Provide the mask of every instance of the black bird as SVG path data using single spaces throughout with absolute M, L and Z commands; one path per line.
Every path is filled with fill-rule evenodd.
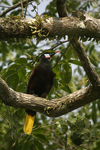
M 37 95 L 35 96 L 46 98 L 46 97 L 48 94 L 52 86 L 54 81 L 55 73 L 54 73 L 50 64 L 50 60 L 53 55 L 59 52 L 59 50 L 57 51 L 48 53 L 48 56 L 47 54 L 43 54 L 40 58 L 39 60 L 39 64 L 34 68 L 30 76 L 27 88 L 27 94 L 28 94 Z M 24 130 L 24 131 L 26 134 L 30 134 L 31 133 L 35 118 L 36 112 L 32 110 L 26 109 L 26 113 L 27 113 L 25 121 Z

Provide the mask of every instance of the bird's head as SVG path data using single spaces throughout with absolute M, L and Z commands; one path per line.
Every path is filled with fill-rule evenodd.
M 46 53 L 45 52 L 44 57 L 50 61 L 52 56 L 53 56 L 57 53 L 61 51 L 60 50 L 56 50 L 58 51 Z
M 45 53 L 42 55 L 41 56 L 39 60 L 39 63 L 43 62 L 47 62 L 47 60 L 50 62 L 52 55 L 53 57 L 56 53 L 60 52 L 60 50 L 56 50 L 58 51 Z

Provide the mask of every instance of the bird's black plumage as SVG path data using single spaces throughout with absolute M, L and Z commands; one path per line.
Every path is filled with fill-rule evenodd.
M 43 54 L 40 58 L 39 63 L 33 70 L 30 76 L 27 88 L 27 94 L 33 94 L 39 97 L 41 97 L 46 98 L 46 97 L 48 94 L 53 84 L 54 80 L 55 74 L 52 70 L 49 60 L 46 58 L 45 57 Z M 36 112 L 30 110 L 26 110 L 27 113 L 33 116 L 34 114 L 35 116 Z
M 50 58 L 51 57 L 56 53 L 54 52 L 49 53 L 50 56 L 49 58 L 46 58 L 45 55 L 42 55 L 39 60 L 39 64 L 34 68 L 30 76 L 27 88 L 27 94 L 33 94 L 39 97 L 41 97 L 46 98 L 46 97 L 48 94 L 52 86 L 54 81 L 55 73 L 54 73 L 50 64 Z M 34 123 L 34 121 L 36 113 L 35 111 L 27 109 L 26 111 L 27 113 L 26 119 L 24 127 L 24 131 L 26 134 L 30 134 L 32 129 L 32 127 Z M 32 125 L 28 125 L 31 124 L 28 122 L 31 122 L 32 121 Z M 32 118 L 33 116 L 33 122 L 32 119 Z M 31 121 L 30 121 L 28 120 L 31 120 Z M 31 131 L 28 131 L 29 130 Z

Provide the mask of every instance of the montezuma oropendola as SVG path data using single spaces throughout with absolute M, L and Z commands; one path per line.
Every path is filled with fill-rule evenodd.
M 37 95 L 35 96 L 46 98 L 46 97 L 48 94 L 53 84 L 54 80 L 55 74 L 52 69 L 50 63 L 50 58 L 55 54 L 59 52 L 59 50 L 57 51 L 48 53 L 48 55 L 44 54 L 40 57 L 39 62 L 39 63 L 33 70 L 30 76 L 27 88 L 27 94 L 28 94 Z M 26 134 L 30 134 L 31 133 L 35 118 L 36 112 L 32 110 L 26 109 L 26 113 L 27 113 L 25 121 L 24 130 L 24 131 Z

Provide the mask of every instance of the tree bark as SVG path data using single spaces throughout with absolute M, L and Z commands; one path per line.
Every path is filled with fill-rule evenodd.
M 75 37 L 73 37 L 70 41 L 70 42 L 72 45 L 78 56 L 85 71 L 89 79 L 91 84 L 95 87 L 95 86 L 99 86 L 100 84 L 100 79 L 98 75 L 92 65 L 87 55 L 86 54 L 86 53 L 80 41 L 75 39 Z M 65 0 L 61 0 L 60 2 L 60 0 L 56 0 L 56 5 L 59 15 L 59 17 L 68 17 L 67 11 L 65 5 Z M 78 12 L 73 12 L 73 16 L 76 17 L 80 18 L 82 20 L 86 19 L 85 16 L 85 12 L 83 11 L 76 11 Z M 91 19 L 93 18 L 89 17 L 91 21 Z M 87 17 L 88 19 L 88 16 Z
M 33 35 L 37 37 L 43 37 L 43 38 L 59 36 L 61 37 L 67 35 L 72 37 L 76 37 L 78 38 L 79 36 L 83 38 L 87 37 L 88 38 L 94 38 L 99 40 L 100 38 L 100 19 L 96 19 L 90 16 L 83 11 L 82 11 L 73 12 L 73 13 L 71 17 L 55 18 L 52 17 L 44 20 L 42 22 L 37 19 L 38 18 L 31 19 L 17 18 L 0 18 L 0 39 L 4 40 L 8 38 L 20 38 L 20 37 L 24 38 L 29 36 L 32 37 Z
M 77 91 L 73 93 L 58 99 L 47 100 L 39 97 L 35 97 L 35 96 L 14 91 L 13 89 L 9 88 L 5 81 L 0 78 L 0 99 L 7 105 L 19 108 L 31 109 L 37 112 L 39 112 L 51 117 L 57 117 L 76 109 L 89 103 L 100 98 L 100 79 L 91 64 L 80 42 L 72 38 L 70 41 L 79 57 L 83 67 L 87 74 L 89 78 L 91 84 L 83 89 Z M 43 38 L 48 37 L 61 36 L 59 37 L 66 35 L 74 37 L 85 36 L 87 37 L 100 38 L 100 19 L 95 19 L 87 15 L 84 11 L 80 11 L 74 12 L 73 13 L 71 17 L 67 17 L 67 12 L 64 5 L 65 1 L 66 0 L 60 0 L 64 3 L 62 5 L 59 0 L 56 1 L 58 11 L 59 11 L 60 17 L 64 17 L 62 18 L 49 18 L 40 22 L 37 18 L 35 19 L 26 19 L 16 18 L 10 19 L 12 18 L 5 19 L 1 18 L 0 21 L 0 29 L 1 39 L 6 39 L 4 38 L 12 37 L 16 38 L 35 35 L 36 37 L 40 37 L 42 35 Z M 64 11 L 59 10 L 61 6 L 62 10 L 64 7 Z
M 30 109 L 35 111 L 38 112 L 42 113 L 50 117 L 57 117 L 65 114 L 72 111 L 93 101 L 100 98 L 100 86 L 99 86 L 95 88 L 91 85 L 83 89 L 77 91 L 73 93 L 58 99 L 55 99 L 49 100 L 39 97 L 34 96 L 29 94 L 25 94 L 23 93 L 17 92 L 10 88 L 8 86 L 4 80 L 0 78 L 0 98 L 4 104 L 18 108 Z

